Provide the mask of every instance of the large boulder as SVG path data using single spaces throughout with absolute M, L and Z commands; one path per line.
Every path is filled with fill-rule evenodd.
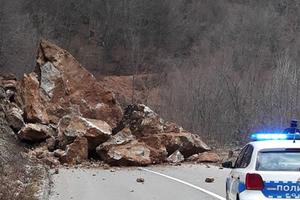
M 213 152 L 205 152 L 203 153 L 195 154 L 189 157 L 187 160 L 190 161 L 201 163 L 216 163 L 220 161 L 221 160 L 219 155 Z
M 186 158 L 194 154 L 198 153 L 202 153 L 211 149 L 203 142 L 199 136 L 188 132 L 183 132 L 177 133 L 171 132 L 169 133 L 162 133 L 146 136 L 139 138 L 139 140 L 144 142 L 150 146 L 154 148 L 158 146 L 164 146 L 167 150 L 168 154 L 171 154 L 177 150 L 179 150 L 184 156 Z
M 74 141 L 74 142 L 68 145 L 67 145 L 65 153 L 61 156 L 60 160 L 62 163 L 73 164 L 79 164 L 88 159 L 88 142 L 86 138 L 82 137 L 77 137 Z
M 39 89 L 40 85 L 37 75 L 35 73 L 31 73 L 27 75 L 25 74 L 23 78 L 20 82 L 20 84 L 18 88 L 22 106 L 25 113 L 25 118 L 27 122 L 36 123 L 40 123 L 45 124 L 49 123 L 49 120 L 48 115 L 45 108 L 46 104 L 45 100 L 43 99 Z
M 54 135 L 54 130 L 48 126 L 47 125 L 39 124 L 26 124 L 17 134 L 20 139 L 23 140 L 31 142 L 40 142 L 45 140 L 45 139 L 50 137 Z
M 137 165 L 139 166 L 148 165 L 152 163 L 151 155 L 151 151 L 147 145 L 143 143 L 142 143 L 135 140 L 133 141 L 128 143 L 117 145 L 112 145 L 108 148 L 100 148 L 102 147 L 97 148 L 97 152 L 99 156 L 100 155 L 102 159 L 111 164 L 116 165 Z
M 110 125 L 105 122 L 101 120 L 89 119 L 76 115 L 69 115 L 65 116 L 59 121 L 58 126 L 60 144 L 61 148 L 68 144 L 73 142 L 77 137 L 84 137 L 86 138 L 88 142 L 89 150 L 91 151 L 95 150 L 97 146 L 106 141 L 110 138 L 112 131 Z
M 122 117 L 122 111 L 113 93 L 109 91 L 99 84 L 93 75 L 86 70 L 71 54 L 57 46 L 43 39 L 40 44 L 37 59 L 37 65 L 36 72 L 38 76 L 39 83 L 35 79 L 34 90 L 37 99 L 38 97 L 44 95 L 46 100 L 46 104 L 44 104 L 50 121 L 57 124 L 60 118 L 75 111 L 82 114 L 82 117 L 102 120 L 107 122 L 110 126 L 115 127 Z M 23 82 L 26 82 L 28 76 L 25 76 Z M 25 102 L 25 106 L 28 106 L 29 102 Z M 40 92 L 35 92 L 38 88 Z

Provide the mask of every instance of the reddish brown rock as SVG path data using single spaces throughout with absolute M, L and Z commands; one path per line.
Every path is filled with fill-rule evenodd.
M 186 160 L 200 163 L 216 163 L 220 161 L 220 158 L 218 154 L 211 152 L 203 152 L 205 153 L 196 154 L 192 155 Z
M 54 133 L 53 129 L 45 125 L 39 124 L 26 124 L 18 133 L 18 137 L 22 140 L 33 142 L 40 142 L 53 135 Z
M 32 73 L 27 75 L 25 74 L 19 85 L 18 89 L 19 94 L 21 98 L 23 109 L 25 113 L 25 118 L 27 122 L 38 123 L 47 124 L 49 121 L 48 116 L 45 109 L 46 103 L 42 98 L 41 93 L 40 95 L 38 76 L 34 73 Z
M 99 119 L 105 121 L 114 128 L 121 119 L 122 115 L 122 111 L 112 92 L 108 91 L 98 83 L 94 76 L 85 69 L 80 64 L 70 53 L 47 41 L 41 41 L 37 60 L 38 65 L 37 69 L 41 82 L 41 89 L 46 95 L 48 97 L 47 112 L 51 121 L 57 123 L 60 118 L 67 114 L 71 114 L 75 107 L 85 118 Z
M 96 147 L 100 144 L 106 141 L 110 138 L 112 130 L 111 129 L 110 125 L 109 125 L 105 122 L 101 120 L 89 119 L 76 115 L 68 115 L 63 117 L 60 121 L 58 125 L 60 145 L 63 147 L 67 144 L 73 142 L 75 138 L 80 137 L 85 137 L 88 141 L 89 149 L 90 151 L 95 150 Z
M 62 155 L 60 159 L 62 163 L 73 164 L 79 164 L 88 159 L 88 143 L 86 138 L 82 137 L 77 137 L 74 141 L 74 142 L 68 145 L 67 145 L 65 153 Z

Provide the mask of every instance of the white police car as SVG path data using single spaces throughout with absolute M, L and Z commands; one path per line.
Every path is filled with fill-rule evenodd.
M 300 199 L 300 137 L 299 133 L 285 133 L 269 134 L 260 134 L 254 134 L 251 136 L 254 141 L 247 144 L 242 150 L 233 167 L 231 162 L 224 163 L 224 167 L 231 167 L 233 168 L 226 182 L 226 200 L 267 200 L 271 199 L 276 200 L 281 199 Z

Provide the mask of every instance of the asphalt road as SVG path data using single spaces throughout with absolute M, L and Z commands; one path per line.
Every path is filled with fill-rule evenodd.
M 66 200 L 70 199 L 75 200 L 126 200 L 202 200 L 225 200 L 225 179 L 230 170 L 226 169 L 221 169 L 212 166 L 208 168 L 204 165 L 195 165 L 185 164 L 180 166 L 159 166 L 144 168 L 121 168 L 114 171 L 101 169 L 60 169 L 58 174 L 52 176 L 53 182 L 51 193 L 50 200 Z M 205 183 L 205 177 L 215 177 L 214 183 Z M 143 178 L 145 183 L 137 183 L 136 178 Z

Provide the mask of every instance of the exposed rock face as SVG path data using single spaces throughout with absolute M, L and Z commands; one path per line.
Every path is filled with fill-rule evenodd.
M 72 144 L 71 144 L 67 146 L 66 151 L 60 158 L 62 163 L 74 164 L 78 164 L 88 159 L 88 142 L 86 138 L 82 137 L 77 137 Z
M 84 118 L 99 119 L 107 122 L 110 126 L 115 127 L 122 117 L 122 111 L 112 92 L 108 91 L 97 82 L 94 76 L 85 69 L 80 64 L 71 54 L 46 40 L 41 41 L 37 61 L 38 65 L 37 72 L 39 75 L 41 83 L 41 88 L 43 91 L 49 98 L 47 105 L 47 112 L 51 121 L 57 123 L 61 117 L 72 112 L 73 107 L 77 108 Z
M 54 131 L 49 127 L 47 125 L 37 124 L 27 124 L 19 131 L 18 136 L 21 140 L 23 140 L 33 142 L 40 142 L 53 135 L 54 135 Z
M 54 82 L 58 79 L 61 78 L 61 74 L 59 70 L 55 68 L 51 62 L 47 62 L 42 66 L 40 67 L 41 75 L 40 86 L 49 98 L 52 98 L 53 96 L 53 91 L 55 88 L 56 83 Z
M 97 146 L 106 141 L 110 138 L 112 130 L 111 129 L 110 125 L 109 125 L 105 122 L 100 120 L 90 119 L 85 118 L 77 115 L 67 115 L 62 118 L 58 124 L 59 134 L 60 145 L 63 147 L 68 144 L 72 142 L 78 137 L 84 137 L 88 140 L 89 148 L 90 151 L 94 150 Z

